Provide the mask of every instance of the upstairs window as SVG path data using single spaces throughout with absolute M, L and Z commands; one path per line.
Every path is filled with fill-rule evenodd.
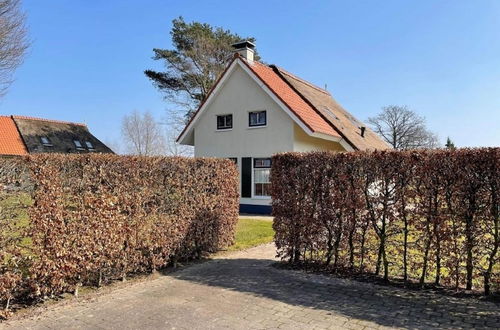
M 254 158 L 254 196 L 266 197 L 270 197 L 270 187 L 271 185 L 270 180 L 270 176 L 271 158 Z
M 80 141 L 75 139 L 76 140 L 73 140 L 75 146 L 77 150 L 84 150 L 83 146 Z
M 85 146 L 86 144 L 87 149 L 92 150 L 94 150 L 95 149 L 93 145 L 90 141 L 85 141 Z
M 53 146 L 53 145 L 48 137 L 44 136 L 40 137 L 41 142 L 43 146 L 47 146 L 49 147 Z
M 253 127 L 266 126 L 267 124 L 266 111 L 255 111 L 253 112 L 249 112 L 249 127 Z
M 225 115 L 218 115 L 217 118 L 217 129 L 219 130 L 232 129 L 233 125 L 232 114 L 229 114 Z

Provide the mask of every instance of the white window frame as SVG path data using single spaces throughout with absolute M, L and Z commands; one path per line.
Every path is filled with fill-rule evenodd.
M 233 129 L 234 125 L 234 115 L 231 113 L 227 113 L 225 114 L 217 114 L 216 117 L 216 131 L 229 131 Z M 231 127 L 225 128 L 219 128 L 218 125 L 218 117 L 223 117 L 225 116 L 231 116 Z
M 251 178 L 252 190 L 252 199 L 270 200 L 271 198 L 271 196 L 265 196 L 255 195 L 255 169 L 271 169 L 271 167 L 267 168 L 261 168 L 263 167 L 256 168 L 255 165 L 255 159 L 271 159 L 271 157 L 252 157 L 252 174 Z
M 42 136 L 41 135 L 40 140 L 43 146 L 50 147 L 54 146 L 53 145 L 50 139 L 46 136 Z M 48 142 L 44 142 L 44 138 L 46 141 Z
M 95 148 L 94 144 L 90 141 L 86 140 L 88 141 L 84 141 L 84 143 L 88 150 L 95 150 Z
M 248 120 L 247 124 L 249 129 L 265 128 L 268 124 L 268 117 L 267 110 L 263 109 L 259 109 L 261 110 L 254 110 L 248 111 L 248 113 L 247 120 Z M 251 126 L 250 123 L 250 117 L 252 113 L 259 113 L 264 111 L 266 119 L 265 124 L 261 125 L 257 125 Z
M 83 146 L 81 141 L 77 139 L 73 139 L 73 142 L 77 150 L 85 150 L 85 148 Z M 78 141 L 78 145 L 77 143 Z

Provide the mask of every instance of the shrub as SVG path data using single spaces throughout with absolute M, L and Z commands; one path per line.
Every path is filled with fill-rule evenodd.
M 238 212 L 238 199 L 237 170 L 230 160 L 151 157 L 131 157 L 108 155 L 36 155 L 22 159 L 0 160 L 1 200 L 12 197 L 13 192 L 29 194 L 32 204 L 26 206 L 29 224 L 16 230 L 16 223 L 3 211 L 0 222 L 9 225 L 0 231 L 0 301 L 6 303 L 15 298 L 31 298 L 36 299 L 76 290 L 82 285 L 99 285 L 113 279 L 125 279 L 128 274 L 153 271 L 176 261 L 197 258 L 232 244 Z M 19 176 L 26 182 L 21 183 Z
M 488 295 L 493 285 L 498 291 L 500 278 L 499 253 L 499 199 L 498 195 L 500 148 L 495 148 L 422 151 L 389 151 L 342 153 L 317 152 L 309 153 L 287 153 L 274 155 L 271 174 L 275 238 L 279 256 L 295 263 L 310 263 L 336 271 L 344 270 L 371 271 L 387 280 L 391 277 L 417 281 L 422 285 L 432 279 L 434 284 L 470 288 L 482 286 Z

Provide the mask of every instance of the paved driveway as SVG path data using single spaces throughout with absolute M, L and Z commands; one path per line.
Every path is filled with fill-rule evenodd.
M 22 328 L 45 329 L 212 329 L 328 329 L 344 328 L 353 329 L 392 327 L 417 328 L 500 327 L 500 305 L 466 299 L 456 299 L 423 292 L 411 292 L 399 289 L 274 268 L 270 265 L 274 262 L 274 249 L 272 245 L 266 245 L 191 266 L 171 274 L 131 285 L 97 297 L 93 301 L 77 302 L 51 307 L 36 318 L 1 324 L 0 329 Z

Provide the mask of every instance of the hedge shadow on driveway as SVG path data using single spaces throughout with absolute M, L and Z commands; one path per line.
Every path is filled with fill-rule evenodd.
M 500 322 L 500 306 L 494 303 L 471 299 L 446 296 L 427 291 L 412 291 L 404 289 L 324 276 L 297 271 L 281 269 L 273 267 L 273 261 L 268 259 L 218 259 L 190 267 L 169 275 L 177 279 L 215 287 L 219 287 L 270 299 L 291 305 L 304 307 L 325 311 L 352 319 L 358 319 L 376 323 L 383 326 L 394 327 L 426 328 L 435 327 L 454 328 L 458 326 L 466 327 L 497 326 Z

